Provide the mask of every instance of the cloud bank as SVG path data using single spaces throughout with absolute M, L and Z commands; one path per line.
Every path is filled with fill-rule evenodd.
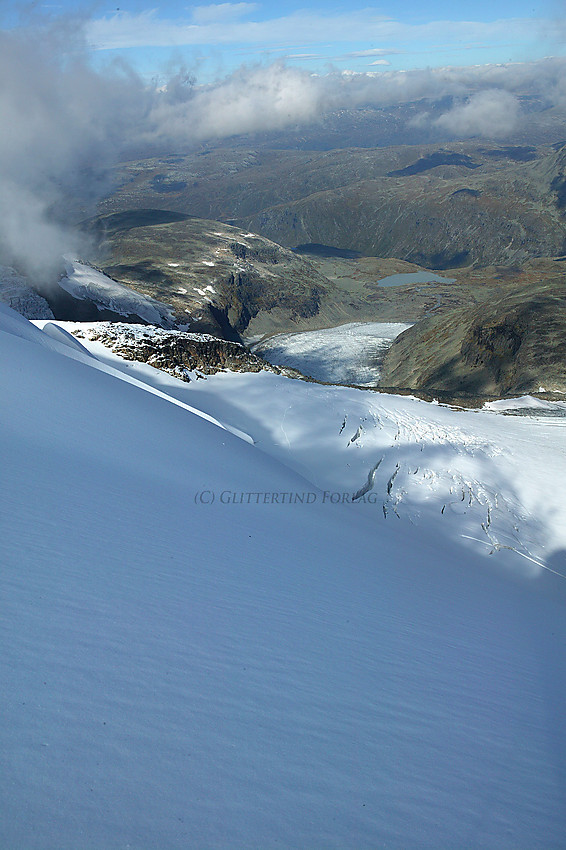
M 452 135 L 463 138 L 477 136 L 486 136 L 497 139 L 506 137 L 518 127 L 521 119 L 521 109 L 519 101 L 514 95 L 503 90 L 491 89 L 474 94 L 466 103 L 458 105 L 448 111 L 435 121 L 436 126 L 446 130 Z
M 384 71 L 367 74 L 344 74 L 332 70 L 321 76 L 283 63 L 245 67 L 212 84 L 200 86 L 185 72 L 176 73 L 161 90 L 149 87 L 123 63 L 115 63 L 100 72 L 92 68 L 81 22 L 60 19 L 48 25 L 0 31 L 0 183 L 0 262 L 14 265 L 42 281 L 56 274 L 63 251 L 81 251 L 71 221 L 94 210 L 95 201 L 108 189 L 108 175 L 113 164 L 128 150 L 144 151 L 177 149 L 239 134 L 283 129 L 315 121 L 329 111 L 360 106 L 384 106 L 423 99 L 451 98 L 444 114 L 422 119 L 451 137 L 484 136 L 500 139 L 520 126 L 523 117 L 519 95 L 530 93 L 549 105 L 566 106 L 566 59 L 552 59 L 529 64 L 437 69 L 404 72 Z M 195 14 L 214 16 L 224 3 Z M 253 4 L 241 3 L 234 13 L 245 14 Z
M 142 121 L 149 105 L 142 85 L 126 68 L 115 66 L 105 74 L 95 73 L 86 61 L 80 26 L 71 20 L 52 26 L 0 32 L 0 203 L 3 213 L 0 220 L 0 261 L 15 265 L 37 278 L 52 275 L 62 252 L 76 248 L 76 236 L 65 224 L 67 204 L 78 202 L 87 208 L 99 197 L 105 185 L 106 170 L 111 165 L 129 127 Z
M 346 73 L 334 71 L 319 75 L 280 62 L 265 66 L 242 67 L 231 75 L 210 85 L 185 87 L 180 97 L 174 95 L 175 85 L 169 84 L 164 97 L 153 101 L 143 132 L 144 141 L 202 142 L 241 134 L 276 130 L 315 121 L 330 111 L 366 106 L 383 107 L 423 100 L 438 101 L 448 98 L 453 101 L 441 116 L 424 113 L 419 119 L 450 137 L 480 136 L 486 138 L 501 139 L 518 129 L 525 118 L 519 97 L 527 95 L 537 98 L 543 107 L 566 107 L 566 59 L 550 59 L 534 63 L 400 71 L 384 71 L 365 73 Z

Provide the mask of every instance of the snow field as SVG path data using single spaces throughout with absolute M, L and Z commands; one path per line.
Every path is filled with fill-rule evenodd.
M 27 848 L 344 848 L 405 847 L 560 848 L 564 837 L 566 741 L 561 715 L 564 698 L 564 582 L 508 550 L 486 558 L 451 535 L 435 494 L 434 522 L 377 517 L 374 504 L 323 504 L 320 487 L 349 490 L 382 448 L 377 436 L 422 454 L 433 471 L 447 459 L 483 460 L 482 486 L 496 486 L 516 469 L 500 442 L 527 435 L 529 422 L 489 413 L 463 416 L 436 406 L 371 394 L 372 432 L 365 393 L 261 375 L 221 375 L 186 385 L 140 364 L 123 363 L 88 342 L 96 360 L 3 311 L 0 316 L 2 491 L 2 752 L 0 846 Z M 526 505 L 528 477 L 539 468 L 538 487 L 559 511 L 550 445 L 541 440 L 514 491 L 529 529 L 539 521 L 537 497 Z M 203 491 L 317 492 L 313 504 L 199 504 L 194 494 Z M 253 436 L 255 447 L 217 425 L 212 417 Z

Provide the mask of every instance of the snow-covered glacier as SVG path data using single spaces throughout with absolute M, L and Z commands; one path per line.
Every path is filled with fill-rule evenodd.
M 566 696 L 565 651 L 564 430 L 560 417 L 507 417 L 496 411 L 466 412 L 347 388 L 325 387 L 269 374 L 221 374 L 184 384 L 143 364 L 126 363 L 93 342 L 84 352 L 3 308 L 0 312 L 2 633 L 0 661 L 3 759 L 0 845 L 12 848 L 198 848 L 562 847 L 566 824 L 566 735 L 561 715 Z M 309 499 L 261 499 L 262 494 L 313 494 Z M 257 499 L 221 499 L 221 493 L 257 494 Z M 365 498 L 352 499 L 376 468 Z

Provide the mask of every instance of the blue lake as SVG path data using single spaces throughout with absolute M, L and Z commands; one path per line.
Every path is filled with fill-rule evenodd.
M 425 283 L 454 283 L 456 279 L 449 279 L 427 272 L 417 272 L 415 273 L 401 273 L 388 276 L 378 281 L 378 286 L 389 287 L 393 287 L 406 284 Z

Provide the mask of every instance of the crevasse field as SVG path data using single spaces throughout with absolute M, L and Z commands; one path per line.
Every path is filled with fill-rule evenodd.
M 353 384 L 360 386 L 375 386 L 380 377 L 382 361 L 393 340 L 411 325 L 406 323 L 357 322 L 318 331 L 305 331 L 296 333 L 276 334 L 262 343 L 254 350 L 273 364 L 295 368 L 303 374 L 323 382 Z
M 506 407 L 531 408 L 529 416 L 504 416 L 500 402 L 481 412 L 455 410 L 411 399 L 296 381 L 271 374 L 221 374 L 186 384 L 142 364 L 123 361 L 93 342 L 85 349 L 55 323 L 33 323 L 0 306 L 2 633 L 1 671 L 2 745 L 0 847 L 9 849 L 190 848 L 564 848 L 566 831 L 566 585 L 565 406 L 522 400 Z

